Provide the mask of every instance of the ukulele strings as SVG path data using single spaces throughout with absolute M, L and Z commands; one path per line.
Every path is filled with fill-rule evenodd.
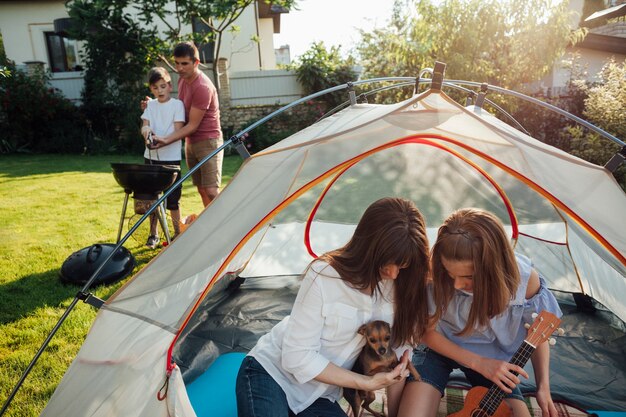
M 497 409 L 506 394 L 495 384 L 493 384 L 488 391 L 479 404 L 480 408 L 486 410 L 489 415 L 493 415 Z M 525 341 L 513 357 L 510 362 L 515 365 L 522 366 L 526 363 L 535 349 L 532 345 Z M 515 376 L 519 374 L 514 371 Z

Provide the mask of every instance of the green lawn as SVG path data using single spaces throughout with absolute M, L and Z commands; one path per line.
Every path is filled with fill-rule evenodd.
M 143 162 L 140 156 L 21 155 L 0 157 L 0 406 L 5 402 L 13 387 L 46 337 L 73 299 L 80 287 L 62 284 L 58 278 L 59 268 L 71 253 L 96 243 L 116 243 L 124 193 L 111 174 L 110 162 Z M 15 417 L 38 416 L 80 347 L 96 313 L 93 308 L 80 302 L 70 315 L 33 369 L 5 415 Z M 183 216 L 203 211 L 201 200 L 190 180 L 184 183 L 181 205 Z M 139 264 L 133 273 L 143 267 L 159 251 L 146 248 L 143 243 L 131 237 L 124 246 L 132 252 Z M 228 182 L 241 164 L 239 156 L 225 157 L 223 185 Z M 93 294 L 106 300 L 124 281 L 110 286 L 94 288 Z M 128 215 L 132 215 L 132 204 L 129 204 Z M 123 234 L 129 231 L 125 224 Z

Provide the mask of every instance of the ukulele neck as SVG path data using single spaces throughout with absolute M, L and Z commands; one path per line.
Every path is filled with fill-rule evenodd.
M 506 395 L 506 393 L 499 388 L 496 384 L 493 384 L 480 402 L 480 409 L 487 411 L 488 415 L 493 415 Z M 535 349 L 535 347 L 530 344 L 525 340 L 509 362 L 522 368 L 528 361 Z M 518 372 L 512 372 L 517 376 Z

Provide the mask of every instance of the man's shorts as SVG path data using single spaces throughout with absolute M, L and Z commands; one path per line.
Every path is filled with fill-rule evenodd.
M 455 361 L 437 353 L 423 345 L 419 345 L 413 352 L 412 362 L 421 377 L 422 382 L 428 383 L 437 389 L 443 397 L 445 388 L 449 380 L 450 374 L 454 369 L 460 369 L 465 375 L 472 386 L 492 387 L 493 383 L 479 373 L 460 365 Z M 516 386 L 511 394 L 507 394 L 504 398 L 510 398 L 524 400 L 519 386 Z M 415 380 L 410 374 L 406 382 L 412 382 Z
M 223 151 L 221 151 L 206 162 L 196 171 L 192 174 L 193 184 L 201 188 L 208 188 L 215 187 L 219 188 L 221 184 Z M 187 164 L 190 170 L 194 167 L 207 156 L 223 145 L 223 137 L 215 139 L 209 139 L 198 142 L 190 143 L 185 143 L 185 152 Z

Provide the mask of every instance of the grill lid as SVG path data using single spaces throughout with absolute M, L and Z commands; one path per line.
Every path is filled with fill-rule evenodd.
M 111 163 L 114 177 L 120 186 L 128 193 L 133 192 L 137 195 L 157 195 L 171 186 L 175 181 L 177 172 L 180 172 L 180 167 L 176 165 L 158 165 L 126 163 Z

